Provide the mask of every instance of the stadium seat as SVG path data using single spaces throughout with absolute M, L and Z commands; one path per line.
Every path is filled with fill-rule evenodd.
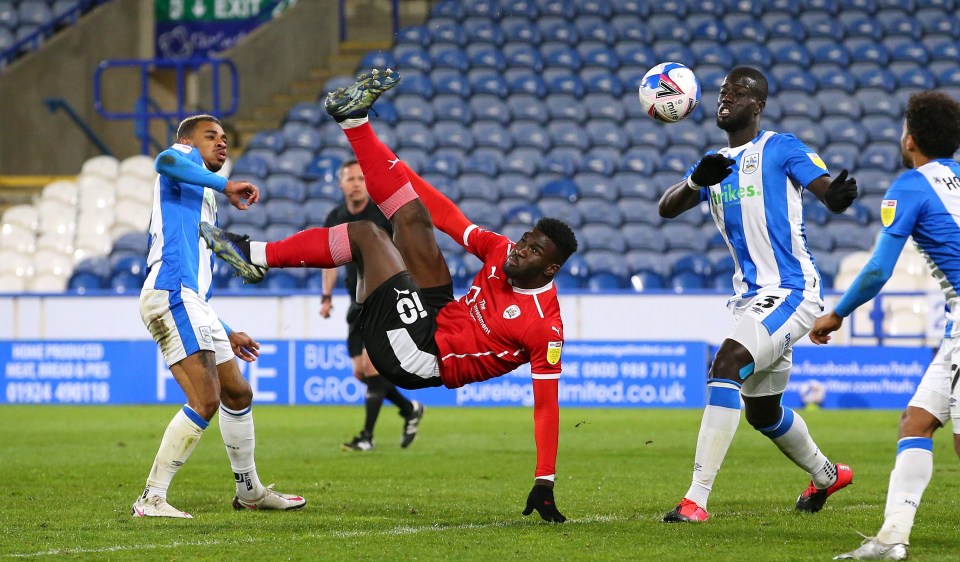
M 433 151 L 435 144 L 435 138 L 432 131 L 419 122 L 400 122 L 396 129 L 399 145 L 399 149 L 412 148 L 423 150 L 429 152 Z
M 516 18 L 507 18 L 501 24 L 501 28 L 507 45 L 519 43 L 535 46 L 540 44 L 542 40 L 542 36 L 540 28 L 533 22 L 527 20 Z
M 547 122 L 549 118 L 547 108 L 543 101 L 532 95 L 522 94 L 512 94 L 507 98 L 506 103 L 509 112 L 508 119 L 519 120 L 527 120 L 543 122 Z
M 619 150 L 614 148 L 607 148 L 602 147 L 593 149 L 582 158 L 578 169 L 579 172 L 590 172 L 599 176 L 595 178 L 591 178 L 592 183 L 609 183 L 602 180 L 608 179 L 615 173 L 618 167 L 620 158 Z M 610 191 L 610 188 L 603 188 L 604 192 Z M 619 190 L 614 189 L 614 193 Z
M 658 206 L 657 202 L 637 197 L 621 197 L 616 203 L 622 215 L 626 225 L 637 224 L 647 224 L 656 226 L 662 224 L 662 219 L 659 214 Z
M 540 161 L 544 149 L 529 146 L 516 148 L 507 154 L 501 164 L 503 171 L 508 173 L 523 174 L 529 176 L 535 175 L 539 171 Z
M 575 204 L 565 200 L 555 199 L 544 199 L 538 202 L 538 207 L 544 216 L 554 218 L 564 222 L 574 229 L 579 229 L 583 222 L 581 213 L 579 207 Z
M 470 131 L 475 141 L 477 148 L 489 148 L 496 149 L 503 153 L 509 151 L 513 146 L 513 140 L 508 129 L 499 124 L 491 122 L 476 122 L 470 127 Z
M 518 147 L 525 147 L 534 148 L 545 152 L 551 147 L 551 143 L 549 133 L 540 124 L 532 122 L 523 121 L 512 123 L 509 128 L 514 140 L 514 145 Z
M 82 294 L 88 291 L 95 290 L 101 290 L 106 288 L 106 282 L 102 277 L 92 272 L 86 271 L 81 271 L 77 270 L 71 276 L 67 285 L 67 289 Z M 23 292 L 23 288 L 19 292 Z
M 500 161 L 502 156 L 500 151 L 483 150 L 478 150 L 466 157 L 462 164 L 460 169 L 461 175 L 482 175 L 488 177 L 495 177 L 499 171 Z
M 489 45 L 482 44 L 468 47 L 467 52 L 470 65 L 473 70 L 491 70 L 497 72 L 502 72 L 506 67 L 506 60 L 501 52 L 497 49 Z
M 502 46 L 505 40 L 503 32 L 498 24 L 488 17 L 471 17 L 463 21 L 463 28 L 467 36 L 467 44 L 473 45 L 474 44 L 487 43 L 494 47 L 498 47 Z
M 649 224 L 627 223 L 621 228 L 627 251 L 643 251 L 658 256 L 667 251 L 667 241 L 656 225 Z
M 512 77 L 509 82 L 508 86 L 510 94 L 523 94 L 532 95 L 541 98 L 546 95 L 547 89 L 546 83 L 542 77 L 537 74 L 525 72 Z
M 623 135 L 622 128 L 622 124 L 615 121 L 607 120 L 591 120 L 586 123 L 586 131 L 590 144 L 595 147 L 611 147 L 619 151 L 628 148 L 628 139 Z
M 569 180 L 556 180 L 547 183 L 542 186 L 540 192 L 540 197 L 545 198 L 558 198 L 573 202 L 579 198 L 579 190 L 576 184 Z
M 476 94 L 488 94 L 502 99 L 506 97 L 510 90 L 506 81 L 501 75 L 489 72 L 489 69 L 475 73 L 471 73 L 470 88 Z
M 568 146 L 556 146 L 547 155 L 543 157 L 540 163 L 540 170 L 541 174 L 551 174 L 557 177 L 562 178 L 572 177 L 579 166 L 582 150 Z
M 489 95 L 476 95 L 469 98 L 469 105 L 474 118 L 478 120 L 485 120 L 494 121 L 501 124 L 507 124 L 510 120 L 510 112 L 508 107 L 502 98 Z
M 876 15 L 876 18 L 884 29 L 884 34 L 885 38 L 897 37 L 898 38 L 908 38 L 915 41 L 921 39 L 923 33 L 923 29 L 920 23 L 915 19 L 902 12 L 893 10 L 883 10 Z
M 397 64 L 392 52 L 388 51 L 368 51 L 361 59 L 357 66 L 357 72 L 363 72 L 375 68 L 396 68 Z M 444 24 L 437 24 L 438 27 Z
M 546 81 L 549 95 L 571 95 L 578 99 L 582 98 L 586 91 L 586 86 L 578 75 L 574 74 L 559 74 Z
M 625 279 L 628 272 L 622 255 L 608 251 L 599 250 L 595 251 L 587 251 L 582 254 L 587 266 L 590 275 L 594 275 L 600 272 L 608 272 Z
M 885 116 L 873 115 L 865 118 L 861 121 L 868 134 L 870 142 L 890 142 L 899 143 L 902 131 L 902 125 L 896 121 Z
M 503 220 L 504 224 L 520 224 L 531 228 L 538 220 L 544 216 L 542 212 L 536 205 L 529 203 L 512 205 L 503 212 Z
M 321 226 L 332 209 L 339 205 L 340 201 L 334 201 L 327 199 L 319 199 L 315 200 L 308 200 L 303 206 L 306 217 L 306 226 Z M 257 239 L 251 234 L 247 232 L 253 239 Z
M 469 198 L 470 199 L 463 199 L 458 205 L 463 214 L 469 218 L 474 223 L 482 226 L 487 229 L 496 230 L 500 228 L 502 224 L 502 215 L 498 207 L 494 204 L 486 200 Z
M 872 17 L 865 17 L 859 12 L 854 11 L 847 13 L 842 13 L 838 15 L 839 20 L 847 29 L 848 36 L 852 37 L 867 38 L 871 40 L 878 41 L 882 39 L 885 31 L 879 21 Z
M 688 271 L 672 275 L 669 282 L 669 286 L 677 293 L 682 293 L 693 290 L 700 290 L 708 288 L 708 278 L 703 275 Z
M 471 93 L 471 87 L 467 79 L 459 72 L 446 69 L 439 69 L 431 72 L 430 79 L 434 87 L 434 91 L 435 95 L 452 95 L 464 98 L 468 98 Z
M 593 292 L 600 292 L 610 290 L 618 290 L 627 288 L 626 280 L 622 276 L 612 272 L 602 271 L 591 274 L 587 281 L 586 288 Z
M 657 164 L 657 170 L 661 172 L 671 172 L 676 175 L 677 181 L 694 165 L 699 161 L 702 155 L 695 149 L 688 147 L 673 147 L 664 153 Z
M 707 245 L 707 241 L 702 235 L 697 226 L 681 223 L 669 223 L 663 230 L 663 235 L 667 240 L 669 250 L 676 251 L 703 253 L 706 249 Z M 692 216 L 696 214 L 692 211 L 685 213 Z
M 265 206 L 268 219 L 268 223 L 272 226 L 280 224 L 290 226 L 298 230 L 308 226 L 308 217 L 302 203 L 289 200 L 280 200 L 272 199 Z
M 937 78 L 928 70 L 924 68 L 910 68 L 896 75 L 897 81 L 900 88 L 909 89 L 921 89 L 925 90 L 937 87 Z
M 463 28 L 458 22 L 451 20 L 439 20 L 441 21 L 431 23 L 429 27 L 429 44 L 434 46 L 441 45 L 463 47 L 467 42 L 467 36 Z M 392 68 L 392 65 L 370 65 L 366 68 Z
M 902 118 L 902 107 L 898 98 L 890 95 L 885 89 L 875 88 L 862 88 L 856 93 L 863 107 L 864 114 L 869 115 L 882 115 L 896 120 Z
M 623 221 L 619 208 L 612 202 L 598 198 L 584 198 L 577 200 L 577 206 L 583 218 L 584 225 L 598 224 L 613 227 L 619 227 Z
M 872 143 L 865 148 L 861 154 L 858 163 L 858 168 L 880 170 L 891 173 L 895 172 L 899 169 L 901 162 L 901 154 L 899 143 Z
M 568 95 L 547 96 L 546 103 L 546 108 L 552 120 L 562 119 L 582 122 L 586 120 L 587 115 L 585 107 L 572 96 Z
M 450 149 L 442 149 L 433 153 L 433 154 L 424 165 L 422 169 L 422 173 L 427 174 L 439 174 L 449 178 L 456 178 L 460 173 L 465 156 L 461 151 Z
M 474 120 L 466 101 L 455 96 L 446 95 L 444 96 L 437 96 L 432 102 L 434 112 L 434 116 L 437 121 L 443 121 L 447 120 L 465 124 Z M 399 128 L 397 131 L 399 136 Z
M 506 64 L 508 69 L 521 69 L 541 73 L 545 64 L 539 51 L 529 43 L 525 42 L 520 44 L 508 43 L 505 47 Z

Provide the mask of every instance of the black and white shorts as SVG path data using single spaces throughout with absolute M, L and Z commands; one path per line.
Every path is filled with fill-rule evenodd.
M 452 284 L 421 290 L 412 280 L 408 272 L 404 271 L 393 276 L 374 290 L 364 302 L 361 317 L 361 329 L 365 346 L 372 364 L 379 374 L 400 388 L 411 389 L 441 386 L 438 351 L 434 338 L 437 328 L 436 318 L 441 308 L 453 300 Z

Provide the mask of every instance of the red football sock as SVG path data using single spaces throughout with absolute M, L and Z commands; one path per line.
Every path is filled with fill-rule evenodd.
M 391 218 L 400 207 L 417 197 L 403 166 L 399 165 L 399 159 L 389 148 L 378 139 L 369 123 L 365 123 L 359 126 L 344 129 L 363 172 L 367 190 L 372 200 L 376 203 L 387 219 Z
M 348 235 L 348 224 L 343 224 L 328 228 L 314 228 L 302 231 L 283 240 L 266 243 L 266 257 L 268 267 L 274 268 L 295 267 L 332 268 L 352 261 L 352 252 Z

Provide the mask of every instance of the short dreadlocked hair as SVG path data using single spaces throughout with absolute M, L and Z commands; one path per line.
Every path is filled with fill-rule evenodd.
M 960 146 L 960 104 L 943 92 L 929 90 L 910 95 L 905 114 L 907 131 L 922 154 L 930 158 L 951 158 Z
M 547 236 L 556 246 L 561 258 L 561 266 L 578 248 L 578 243 L 574 233 L 570 227 L 565 223 L 559 220 L 545 217 L 540 219 L 534 227 Z

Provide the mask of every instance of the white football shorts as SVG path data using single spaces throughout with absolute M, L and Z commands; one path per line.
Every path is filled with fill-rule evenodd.
M 168 367 L 201 350 L 214 351 L 217 366 L 232 359 L 234 355 L 225 329 L 210 305 L 191 289 L 185 287 L 178 291 L 172 291 L 152 289 L 142 289 L 140 296 L 140 311 L 142 320 L 159 346 Z
M 951 417 L 954 434 L 960 434 L 960 393 L 957 382 L 958 366 L 960 359 L 960 338 L 945 338 L 933 360 L 926 370 L 916 391 L 908 405 L 926 410 L 944 425 Z
M 741 390 L 742 396 L 765 396 L 783 393 L 786 389 L 792 364 L 792 345 L 809 332 L 817 315 L 823 310 L 819 300 L 804 297 L 803 291 L 787 289 L 769 289 L 761 292 L 753 298 L 742 300 L 734 304 L 735 327 L 728 337 L 744 346 L 754 359 L 754 371 L 744 381 Z

